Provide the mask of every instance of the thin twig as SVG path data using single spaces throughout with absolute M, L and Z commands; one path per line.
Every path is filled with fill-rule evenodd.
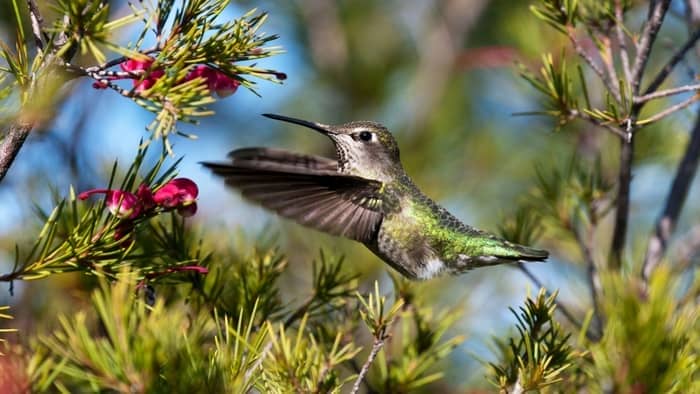
M 681 62 L 689 50 L 693 48 L 700 39 L 700 29 L 696 29 L 694 32 L 682 47 L 673 55 L 662 69 L 658 73 L 646 89 L 644 93 L 644 96 L 656 91 L 670 74 L 677 64 Z
M 621 0 L 615 0 L 615 14 L 616 22 L 615 24 L 620 55 L 623 70 L 625 77 L 628 82 L 632 80 L 629 58 L 627 50 L 627 44 L 625 35 L 623 29 L 624 24 L 624 20 L 623 9 Z
M 605 128 L 622 139 L 625 139 L 629 136 L 626 132 L 614 126 L 610 122 L 605 122 L 593 117 L 587 113 L 582 111 L 575 110 L 571 110 L 569 113 L 570 116 L 584 120 L 593 124 L 597 126 Z
M 632 166 L 634 146 L 633 137 L 638 125 L 637 118 L 641 110 L 642 104 L 634 104 L 628 122 L 626 132 L 626 138 L 621 139 L 620 160 L 618 179 L 618 192 L 616 200 L 615 223 L 611 245 L 609 265 L 613 270 L 618 270 L 622 264 L 622 255 L 626 242 L 629 212 L 630 186 L 632 175 Z M 639 95 L 642 76 L 647 64 L 652 47 L 670 4 L 670 0 L 660 0 L 651 3 L 648 18 L 644 25 L 637 47 L 637 52 L 635 61 L 631 71 L 632 77 L 629 82 L 631 87 L 633 97 Z M 661 114 L 663 116 L 649 118 L 653 121 L 660 119 L 668 114 Z
M 54 54 L 62 48 L 68 43 L 70 39 L 67 33 L 71 24 L 71 20 L 67 14 L 64 14 L 62 18 L 62 25 L 60 31 L 55 35 L 52 44 L 51 42 L 52 50 Z M 67 62 L 72 60 L 80 46 L 74 45 L 63 53 L 62 59 Z
M 355 381 L 350 394 L 356 394 L 359 390 L 360 386 L 369 370 L 370 367 L 387 339 L 391 338 L 391 332 L 395 323 L 399 320 L 400 316 L 393 316 L 388 320 L 383 321 L 379 327 L 373 328 L 373 332 L 374 340 L 372 348 Z M 413 306 L 411 303 L 407 302 L 402 298 L 397 298 L 396 302 L 404 301 L 401 307 L 401 311 L 406 311 Z M 373 392 L 368 382 L 365 382 L 371 392 Z
M 620 102 L 619 91 L 614 88 L 614 84 L 607 78 L 603 70 L 595 61 L 585 50 L 575 36 L 574 28 L 570 25 L 567 29 L 567 35 L 577 53 L 591 68 L 599 77 L 618 102 Z
M 3 180 L 18 153 L 30 132 L 33 128 L 35 124 L 31 122 L 23 122 L 19 121 L 10 125 L 8 130 L 3 139 L 0 148 L 0 183 Z
M 371 351 L 367 359 L 363 365 L 358 376 L 355 381 L 352 389 L 351 394 L 356 394 L 359 390 L 363 380 L 366 375 L 367 374 L 372 363 L 383 346 L 387 336 L 384 329 L 383 329 L 379 336 L 375 338 Z
M 671 1 L 672 0 L 659 0 L 650 4 L 650 13 L 649 17 L 645 23 L 637 48 L 637 54 L 632 71 L 632 77 L 630 81 L 634 95 L 638 95 L 640 90 L 640 85 L 642 76 L 647 64 L 652 47 L 662 23 Z
M 93 66 L 81 69 L 86 72 L 93 72 L 102 71 L 125 62 L 131 59 L 130 57 L 122 56 L 108 61 L 101 65 Z M 145 50 L 140 50 L 142 51 L 138 52 L 144 55 L 149 55 L 153 53 L 161 51 L 163 49 L 159 46 Z M 77 65 L 72 67 L 78 67 Z
M 644 103 L 651 100 L 662 98 L 687 92 L 696 91 L 700 90 L 700 84 L 691 84 L 693 85 L 688 85 L 657 91 L 640 96 L 633 99 L 635 103 Z
M 613 94 L 620 103 L 621 99 L 619 85 L 619 80 L 615 68 L 611 45 L 611 40 L 607 37 L 602 37 L 603 45 L 603 52 L 601 57 L 606 67 L 607 72 L 610 83 L 610 87 Z
M 645 258 L 642 269 L 642 278 L 647 283 L 651 275 L 660 262 L 667 249 L 669 238 L 674 230 L 688 193 L 690 185 L 696 174 L 700 156 L 700 111 L 694 125 L 690 140 L 686 148 L 684 155 L 679 164 L 673 181 L 667 196 L 664 209 L 656 223 L 655 230 L 649 241 Z
M 576 238 L 584 258 L 587 268 L 587 275 L 591 296 L 594 321 L 596 326 L 595 328 L 598 333 L 603 333 L 603 328 L 602 319 L 600 312 L 599 296 L 601 291 L 600 280 L 593 255 L 591 243 L 592 241 L 594 231 L 594 227 L 592 225 L 586 232 L 585 236 L 575 228 L 574 231 Z
M 140 94 L 133 88 L 130 90 L 125 89 L 112 82 L 108 77 L 100 74 L 100 72 L 90 72 L 83 69 L 77 68 L 82 71 L 84 75 L 88 76 L 93 79 L 98 83 L 102 85 L 115 91 L 124 97 L 131 98 Z
M 618 176 L 618 190 L 616 202 L 615 224 L 611 246 L 611 251 L 609 263 L 610 268 L 617 270 L 622 266 L 622 254 L 626 239 L 629 211 L 629 207 L 631 175 L 631 170 L 634 150 L 633 139 L 634 134 L 630 128 L 627 139 L 621 139 L 620 160 L 620 166 Z
M 109 77 L 113 78 L 122 79 L 138 79 L 149 72 L 146 70 L 120 71 L 109 70 L 91 71 L 86 71 L 78 66 L 70 65 L 66 65 L 69 71 L 75 72 L 86 76 L 90 76 L 96 79 Z
M 559 300 L 555 299 L 555 303 L 558 309 L 565 317 L 568 321 L 580 330 L 583 328 L 582 323 L 578 321 L 572 312 L 563 304 Z M 521 263 L 520 262 L 517 266 L 537 287 L 545 289 L 547 297 L 550 297 L 552 293 L 548 290 L 538 278 Z M 597 341 L 600 339 L 597 334 L 595 334 L 587 330 L 585 334 L 588 339 L 592 341 Z
M 637 124 L 641 126 L 650 124 L 660 120 L 665 117 L 675 112 L 685 108 L 692 104 L 700 99 L 700 95 L 696 94 L 680 103 L 673 105 L 662 111 L 648 118 L 638 121 Z
M 43 18 L 40 13 L 37 5 L 35 0 L 28 0 L 27 3 L 29 11 L 30 18 L 32 31 L 37 49 L 39 53 L 42 53 L 44 49 L 44 44 L 42 35 L 43 23 L 44 23 Z

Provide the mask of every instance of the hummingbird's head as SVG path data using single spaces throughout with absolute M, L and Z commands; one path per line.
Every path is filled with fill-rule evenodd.
M 392 180 L 397 170 L 402 171 L 399 155 L 399 150 L 396 141 L 388 129 L 379 123 L 367 121 L 359 121 L 336 125 L 328 125 L 296 119 L 274 114 L 264 114 L 264 116 L 274 119 L 301 125 L 317 131 L 329 137 L 335 145 L 338 158 L 339 171 L 344 173 L 382 181 Z

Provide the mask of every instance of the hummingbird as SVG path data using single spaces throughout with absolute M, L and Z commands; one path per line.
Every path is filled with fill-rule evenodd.
M 229 153 L 229 162 L 203 162 L 202 164 L 224 179 L 225 184 L 240 190 L 243 196 L 284 217 L 320 231 L 358 241 L 401 274 L 412 280 L 425 280 L 446 274 L 458 275 L 474 268 L 509 263 L 543 261 L 550 255 L 547 251 L 516 244 L 465 224 L 424 194 L 406 173 L 400 161 L 398 144 L 387 128 L 376 122 L 358 121 L 336 125 L 329 125 L 273 114 L 262 114 L 266 117 L 307 127 L 329 137 L 335 145 L 336 159 L 297 153 L 280 149 L 254 147 L 235 150 Z

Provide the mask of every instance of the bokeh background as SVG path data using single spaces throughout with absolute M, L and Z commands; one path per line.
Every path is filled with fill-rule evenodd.
M 518 74 L 518 63 L 536 72 L 543 52 L 566 57 L 565 40 L 530 14 L 528 0 L 344 0 L 299 0 L 295 1 L 237 1 L 225 14 L 232 19 L 255 7 L 271 14 L 264 31 L 278 35 L 284 54 L 260 61 L 260 65 L 285 72 L 289 78 L 281 85 L 261 81 L 256 88 L 261 97 L 243 89 L 213 105 L 216 114 L 197 125 L 182 124 L 181 130 L 199 136 L 196 140 L 173 138 L 175 154 L 183 157 L 179 175 L 194 179 L 200 186 L 199 211 L 190 224 L 207 239 L 251 249 L 258 239 L 276 242 L 291 262 L 284 280 L 294 303 L 294 289 L 307 289 L 309 266 L 321 248 L 332 254 L 345 254 L 349 271 L 362 273 L 363 287 L 378 279 L 387 293 L 391 289 L 390 268 L 359 245 L 310 230 L 281 219 L 244 201 L 199 166 L 198 161 L 224 159 L 229 150 L 249 146 L 270 146 L 317 154 L 334 155 L 330 141 L 311 131 L 258 116 L 268 112 L 328 123 L 370 119 L 385 124 L 396 136 L 405 168 L 424 191 L 467 223 L 494 232 L 534 185 L 537 166 L 544 169 L 563 165 L 574 155 L 591 155 L 601 151 L 603 164 L 614 177 L 617 143 L 604 132 L 579 123 L 557 133 L 552 119 L 513 114 L 540 109 L 539 96 Z M 78 190 L 104 186 L 115 158 L 125 168 L 131 160 L 152 115 L 114 92 L 93 89 L 89 80 L 75 82 L 68 99 L 58 110 L 54 120 L 32 134 L 0 188 L 0 272 L 11 270 L 15 244 L 25 245 L 35 237 L 41 224 L 34 213 L 35 206 L 51 209 L 52 194 L 67 195 L 71 184 Z M 491 338 L 509 331 L 514 320 L 507 307 L 519 305 L 527 291 L 537 291 L 522 273 L 508 266 L 477 270 L 466 275 L 415 284 L 435 308 L 462 308 L 464 316 L 452 331 L 468 337 L 443 366 L 450 385 L 486 388 L 484 362 L 495 359 Z M 660 208 L 695 111 L 693 107 L 640 134 L 634 175 L 629 258 L 640 257 L 652 222 Z M 47 329 L 58 311 L 67 311 L 86 301 L 82 280 L 69 274 L 40 281 L 14 284 L 14 296 L 10 296 L 6 284 L 0 291 L 0 304 L 12 304 L 16 319 L 12 325 L 28 332 Z M 560 289 L 560 299 L 582 314 L 589 302 L 584 270 L 575 245 L 558 242 L 548 263 L 531 267 L 550 289 Z M 671 51 L 675 37 L 684 34 L 683 22 L 671 14 L 655 51 Z M 679 232 L 698 219 L 697 185 L 691 192 Z M 0 36 L 11 37 L 9 2 L 3 2 L 0 20 Z M 603 224 L 596 253 L 603 256 L 610 239 L 609 225 Z M 128 12 L 126 2 L 112 1 L 116 16 Z M 135 32 L 125 28 L 122 39 L 126 43 Z M 539 246 L 547 248 L 556 242 L 545 237 Z M 679 78 L 693 78 L 689 66 Z

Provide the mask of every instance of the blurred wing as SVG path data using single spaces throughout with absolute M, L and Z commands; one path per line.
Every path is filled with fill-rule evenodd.
M 300 154 L 281 149 L 263 148 L 243 148 L 231 152 L 227 155 L 234 163 L 239 164 L 246 162 L 254 163 L 257 168 L 264 169 L 291 170 L 290 171 L 300 170 L 303 171 L 310 170 L 329 171 L 333 172 L 337 171 L 337 161 L 324 157 Z
M 240 189 L 244 196 L 281 215 L 313 228 L 335 235 L 342 236 L 362 242 L 368 241 L 375 237 L 383 217 L 380 193 L 382 183 L 358 177 L 341 175 L 334 171 L 316 169 L 328 165 L 323 161 L 319 161 L 317 157 L 298 155 L 287 152 L 274 151 L 275 155 L 264 155 L 253 160 L 243 159 L 236 151 L 231 154 L 233 163 L 201 163 L 216 174 L 223 177 L 227 185 Z

